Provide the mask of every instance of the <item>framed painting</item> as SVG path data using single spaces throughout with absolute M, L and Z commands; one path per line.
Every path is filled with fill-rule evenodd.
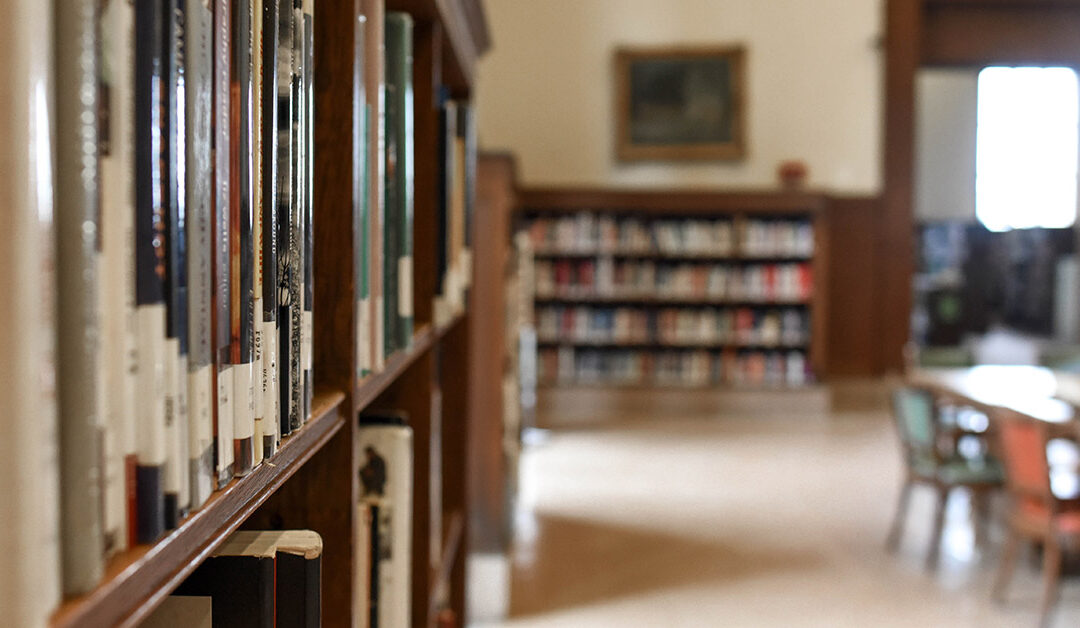
M 745 101 L 744 48 L 737 46 L 728 47 L 622 48 L 616 51 L 616 92 L 617 157 L 623 161 L 652 160 L 736 160 L 745 156 Z

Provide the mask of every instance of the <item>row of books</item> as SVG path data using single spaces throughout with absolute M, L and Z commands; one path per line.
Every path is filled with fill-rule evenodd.
M 309 419 L 313 395 L 314 105 L 314 0 L 80 0 L 68 3 L 16 0 L 17 37 L 0 39 L 8 60 L 0 79 L 17 97 L 0 101 L 0 129 L 6 145 L 30 148 L 3 153 L 0 180 L 5 209 L 0 214 L 0 262 L 4 263 L 0 375 L 10 397 L 1 427 L 11 435 L 0 448 L 11 472 L 0 476 L 0 500 L 15 506 L 3 510 L 4 551 L 13 558 L 0 573 L 0 605 L 16 625 L 42 625 L 61 597 L 90 591 L 102 580 L 106 558 L 136 544 L 154 542 L 234 477 L 247 475 Z M 368 160 L 356 159 L 357 234 L 358 378 L 382 368 L 386 356 L 412 341 L 413 122 L 412 93 L 412 21 L 407 14 L 386 14 L 386 114 L 372 121 L 362 92 L 355 102 L 357 157 L 378 139 L 380 148 L 373 171 L 384 178 L 382 203 L 369 199 Z M 469 105 L 447 101 L 447 183 L 438 256 L 445 270 L 442 295 L 459 306 L 469 277 L 467 240 L 475 147 Z
M 571 216 L 534 218 L 528 227 L 533 247 L 539 251 L 602 253 L 608 252 L 716 256 L 738 255 L 750 257 L 809 257 L 813 251 L 814 241 L 812 224 L 806 219 L 700 219 L 696 218 L 674 219 L 667 218 L 655 219 L 583 212 Z
M 736 308 L 665 308 L 654 311 L 630 307 L 542 306 L 537 309 L 537 329 L 541 342 L 547 343 L 648 344 L 677 345 L 710 345 L 729 344 L 768 347 L 788 347 L 805 346 L 810 335 L 809 314 L 804 308 L 764 309 L 746 307 Z
M 539 378 L 543 384 L 593 384 L 691 386 L 726 385 L 752 387 L 802 386 L 812 381 L 806 354 L 802 350 L 770 351 L 725 349 L 720 351 L 698 349 L 650 351 L 646 350 L 577 348 L 565 346 L 557 348 L 542 348 L 539 353 Z
M 540 298 L 585 298 L 589 297 L 697 299 L 719 301 L 791 302 L 808 300 L 813 290 L 813 273 L 809 262 L 756 264 L 744 265 L 658 262 L 602 258 L 597 260 L 537 260 L 535 267 L 536 294 Z

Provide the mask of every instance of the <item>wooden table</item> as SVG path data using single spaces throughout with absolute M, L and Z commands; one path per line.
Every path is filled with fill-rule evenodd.
M 987 414 L 992 422 L 995 415 L 1004 412 L 1011 412 L 1050 424 L 1052 440 L 1047 452 L 1051 470 L 1051 482 L 1053 493 L 1065 499 L 1080 499 L 1080 476 L 1076 473 L 1080 465 L 1080 451 L 1076 444 L 1080 437 L 1080 375 L 1054 371 L 1043 367 L 1003 365 L 982 365 L 968 368 L 930 368 L 913 370 L 905 377 L 908 385 L 930 391 L 938 399 L 971 406 Z

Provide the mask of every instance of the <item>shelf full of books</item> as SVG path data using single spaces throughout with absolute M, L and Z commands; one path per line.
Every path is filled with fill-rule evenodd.
M 819 224 L 824 197 L 798 193 L 525 188 L 519 196 L 519 221 L 529 237 L 534 257 L 539 382 L 549 386 L 588 384 L 679 386 L 796 387 L 814 382 L 823 347 L 824 300 L 816 286 L 824 285 L 824 229 Z
M 0 417 L 7 471 L 0 475 L 0 521 L 8 560 L 0 571 L 0 607 L 15 626 L 120 625 L 141 622 L 236 530 L 255 521 L 312 530 L 331 548 L 322 564 L 335 575 L 322 581 L 323 616 L 334 625 L 354 616 L 355 584 L 369 584 L 370 552 L 353 544 L 356 511 L 358 412 L 405 384 L 411 365 L 424 362 L 464 371 L 467 321 L 476 129 L 469 97 L 473 63 L 488 45 L 483 14 L 475 0 L 335 3 L 316 0 L 76 0 L 72 2 L 15 0 L 0 33 L 0 49 L 10 61 L 0 72 L 10 98 L 0 99 L 0 199 L 0 259 L 8 269 L 0 312 L 0 375 L 8 408 Z M 415 462 L 447 475 L 440 485 L 464 485 L 464 453 L 449 461 L 418 447 Z M 427 385 L 412 394 L 435 406 L 437 388 Z M 467 407 L 455 407 L 447 433 L 467 419 Z M 436 518 L 409 519 L 405 526 L 428 528 Z M 442 506 L 464 512 L 462 499 L 446 499 Z M 340 476 L 312 473 L 314 467 L 340 469 Z M 306 501 L 281 498 L 298 492 L 319 498 Z

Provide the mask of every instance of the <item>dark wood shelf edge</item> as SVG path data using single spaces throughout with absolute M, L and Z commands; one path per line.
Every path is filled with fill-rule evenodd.
M 134 626 L 144 619 L 206 558 L 345 424 L 342 407 L 345 396 L 341 391 L 317 391 L 313 400 L 312 416 L 302 429 L 283 440 L 280 450 L 269 460 L 265 461 L 247 476 L 234 480 L 223 489 L 215 492 L 204 506 L 186 518 L 180 526 L 151 546 L 140 546 L 122 554 L 112 561 L 105 581 L 92 592 L 64 603 L 54 615 L 51 624 L 54 628 L 82 626 Z
M 685 306 L 707 306 L 736 307 L 740 306 L 753 307 L 794 307 L 807 306 L 811 304 L 811 299 L 795 300 L 757 300 L 723 299 L 714 300 L 706 298 L 687 297 L 683 298 L 665 298 L 622 296 L 568 295 L 538 294 L 533 297 L 535 303 L 553 303 L 566 302 L 590 304 L 621 304 Z
M 783 394 L 827 390 L 827 386 L 820 381 L 816 380 L 812 382 L 800 385 L 745 385 L 723 384 L 708 384 L 664 385 L 652 383 L 617 383 L 613 382 L 581 383 L 538 383 L 537 388 L 539 392 L 549 391 L 570 392 L 577 390 L 604 390 L 617 391 L 624 390 L 643 391 L 651 393 L 679 392 L 688 391 L 708 391 L 720 393 L 759 393 L 766 392 Z
M 753 255 L 744 255 L 736 253 L 703 254 L 656 251 L 645 251 L 586 249 L 579 250 L 569 249 L 537 248 L 532 251 L 533 257 L 545 259 L 572 258 L 576 259 L 602 257 L 608 257 L 624 259 L 667 260 L 678 262 L 725 263 L 730 264 L 809 263 L 814 257 L 801 254 Z
M 676 350 L 690 350 L 694 349 L 709 350 L 732 349 L 753 349 L 779 351 L 786 350 L 807 350 L 810 345 L 809 341 L 797 343 L 779 343 L 775 344 L 748 342 L 724 342 L 690 343 L 681 344 L 658 341 L 594 341 L 567 339 L 539 338 L 536 344 L 540 346 L 567 346 L 587 348 L 594 348 Z
M 826 193 L 811 191 L 790 191 L 778 189 L 744 190 L 705 188 L 674 188 L 670 189 L 648 188 L 636 189 L 592 187 L 526 187 L 518 190 L 518 212 L 525 215 L 540 213 L 577 213 L 584 210 L 632 213 L 666 214 L 674 216 L 679 214 L 742 213 L 762 215 L 779 215 L 799 213 L 812 213 L 823 210 L 827 204 Z

